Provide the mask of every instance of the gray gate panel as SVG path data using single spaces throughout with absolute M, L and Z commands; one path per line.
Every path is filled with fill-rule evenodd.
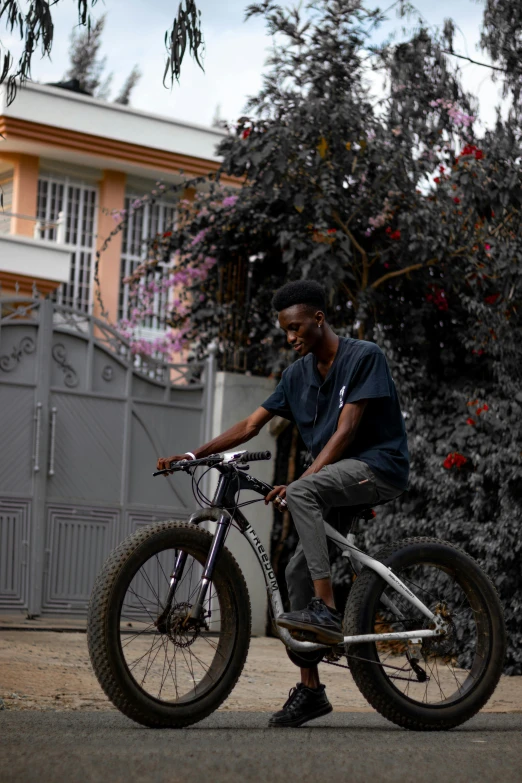
M 52 359 L 51 386 L 55 387 L 82 390 L 86 389 L 86 373 L 87 363 L 88 343 L 84 338 L 57 332 L 53 336 L 53 342 L 51 351 Z
M 113 503 L 119 501 L 122 472 L 122 448 L 124 429 L 124 402 L 77 395 L 53 393 L 51 397 L 51 412 L 55 417 L 51 416 L 51 431 L 54 426 L 54 441 L 51 435 L 48 495 L 54 498 L 72 498 L 89 502 L 96 501 Z
M 125 396 L 126 390 L 127 370 L 117 361 L 113 358 L 105 351 L 95 346 L 93 361 L 92 386 L 93 391 L 115 396 Z
M 133 373 L 131 395 L 133 397 L 143 398 L 160 402 L 165 401 L 165 386 L 161 383 L 144 377 L 140 377 L 137 373 Z
M 177 475 L 166 479 L 162 477 L 152 477 L 159 456 L 167 456 L 177 452 L 182 453 L 187 449 L 193 448 L 199 445 L 201 422 L 201 410 L 162 405 L 149 405 L 145 403 L 134 401 L 132 411 L 129 492 L 128 502 L 151 507 L 156 505 L 170 507 L 186 514 L 189 507 L 193 506 L 193 499 L 190 481 L 186 476 Z
M 106 558 L 114 546 L 119 523 L 119 512 L 114 509 L 106 509 L 82 507 L 48 506 L 46 564 L 44 579 L 44 609 L 60 612 L 85 612 L 94 581 Z
M 24 609 L 36 615 L 42 612 L 84 613 L 96 573 L 113 547 L 135 527 L 152 519 L 187 518 L 194 505 L 189 478 L 185 475 L 162 479 L 152 478 L 158 456 L 189 449 L 210 438 L 210 418 L 213 365 L 212 355 L 207 364 L 176 365 L 135 357 L 124 339 L 109 325 L 82 312 L 40 298 L 22 305 L 17 298 L 0 300 L 0 524 L 0 608 Z
M 0 333 L 0 382 L 5 383 L 36 383 L 36 372 L 37 328 L 29 325 L 18 325 L 11 324 L 3 327 Z
M 27 561 L 29 538 L 30 501 L 0 498 L 0 608 L 27 608 Z
M 34 388 L 2 384 L 0 388 L 0 441 L 2 445 L 2 456 L 0 460 L 0 492 L 4 493 L 30 496 L 32 492 L 33 473 L 34 467 L 38 467 L 38 463 L 33 461 L 36 455 L 38 419 L 34 419 L 37 413 Z

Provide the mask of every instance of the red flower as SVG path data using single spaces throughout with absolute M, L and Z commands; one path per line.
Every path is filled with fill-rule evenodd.
M 466 422 L 468 425 L 475 426 L 475 421 L 471 417 L 467 419 Z M 478 410 L 477 413 L 479 412 Z
M 377 514 L 373 508 L 371 511 L 371 513 L 373 518 L 374 518 L 378 515 Z
M 432 294 L 427 294 L 425 298 L 427 301 L 432 302 L 437 306 L 439 310 L 443 311 L 447 311 L 449 307 L 444 290 L 440 288 L 434 284 L 430 284 L 429 287 L 433 292 Z
M 475 152 L 475 159 L 479 160 L 484 158 L 484 154 L 482 150 L 478 149 Z
M 385 231 L 386 234 L 390 235 L 392 231 L 391 227 L 388 226 Z
M 495 293 L 484 298 L 484 302 L 491 305 L 495 304 L 500 295 L 500 293 Z
M 440 165 L 439 168 L 440 173 L 443 174 L 445 171 L 445 167 L 442 165 Z
M 485 403 L 482 408 L 483 411 L 487 411 L 489 410 L 489 406 Z
M 163 238 L 166 238 L 172 236 L 172 231 L 168 231 L 163 233 Z
M 479 356 L 483 355 L 484 351 L 483 349 L 479 349 L 477 352 L 474 348 L 472 351 L 472 354 L 477 354 Z
M 248 128 L 244 130 L 242 134 L 242 138 L 245 139 L 251 134 L 251 128 Z
M 443 468 L 450 469 L 455 466 L 460 469 L 461 466 L 467 462 L 467 458 L 461 454 L 457 452 L 449 453 L 444 461 Z
M 439 184 L 440 182 L 440 177 L 435 177 L 434 180 L 435 183 Z
M 390 238 L 393 240 L 400 240 L 401 236 L 401 234 L 400 230 L 397 230 L 390 234 Z
M 336 229 L 331 228 L 327 230 L 327 233 L 330 234 L 335 234 L 337 231 L 337 229 Z
M 455 204 L 459 204 L 460 202 L 460 198 L 458 197 L 454 197 L 453 200 Z

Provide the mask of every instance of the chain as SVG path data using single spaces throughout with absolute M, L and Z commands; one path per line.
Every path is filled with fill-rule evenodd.
M 379 666 L 384 669 L 392 669 L 400 672 L 404 672 L 404 669 L 368 659 L 361 658 L 353 655 L 346 655 L 347 658 L 351 658 L 360 661 L 373 664 Z M 418 678 L 401 677 L 396 675 L 389 675 L 389 679 L 401 680 L 408 682 L 419 682 Z M 323 662 L 330 665 L 349 670 L 349 666 L 335 662 L 324 657 Z

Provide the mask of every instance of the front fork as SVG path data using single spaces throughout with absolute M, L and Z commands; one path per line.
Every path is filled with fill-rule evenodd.
M 217 527 L 205 565 L 197 597 L 186 620 L 187 625 L 192 621 L 198 622 L 202 620 L 205 614 L 204 603 L 212 577 L 216 561 L 223 546 L 232 521 L 231 516 L 225 513 L 220 515 L 217 521 Z M 161 633 L 167 632 L 167 621 L 176 589 L 181 581 L 188 554 L 183 551 L 179 551 L 171 576 L 169 588 L 163 610 L 154 623 Z

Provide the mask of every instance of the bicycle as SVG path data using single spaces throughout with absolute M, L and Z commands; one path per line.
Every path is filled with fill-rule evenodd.
M 253 528 L 240 510 L 238 491 L 247 488 L 265 497 L 273 488 L 248 473 L 249 462 L 270 458 L 270 452 L 250 453 L 243 450 L 169 464 L 171 471 L 185 471 L 192 476 L 195 497 L 203 498 L 193 473 L 200 465 L 221 473 L 211 506 L 194 512 L 188 521 L 167 521 L 145 526 L 124 540 L 109 556 L 94 584 L 89 607 L 87 636 L 91 662 L 101 687 L 117 709 L 144 726 L 181 728 L 196 723 L 214 712 L 230 694 L 242 671 L 249 650 L 251 619 L 250 601 L 245 578 L 224 542 L 232 524 L 248 539 L 263 571 L 273 620 L 284 610 L 270 559 Z M 372 516 L 369 505 L 348 507 L 353 530 L 345 537 L 326 522 L 326 535 L 351 562 L 355 577 L 344 612 L 344 643 L 330 647 L 313 642 L 309 637 L 273 625 L 294 664 L 308 668 L 322 661 L 339 666 L 344 657 L 359 689 L 369 703 L 388 720 L 414 731 L 450 729 L 464 723 L 481 709 L 493 693 L 502 671 L 507 642 L 502 609 L 494 586 L 476 562 L 460 548 L 434 538 L 411 538 L 398 541 L 371 557 L 355 546 L 354 524 Z M 215 522 L 215 533 L 199 528 L 202 522 Z

